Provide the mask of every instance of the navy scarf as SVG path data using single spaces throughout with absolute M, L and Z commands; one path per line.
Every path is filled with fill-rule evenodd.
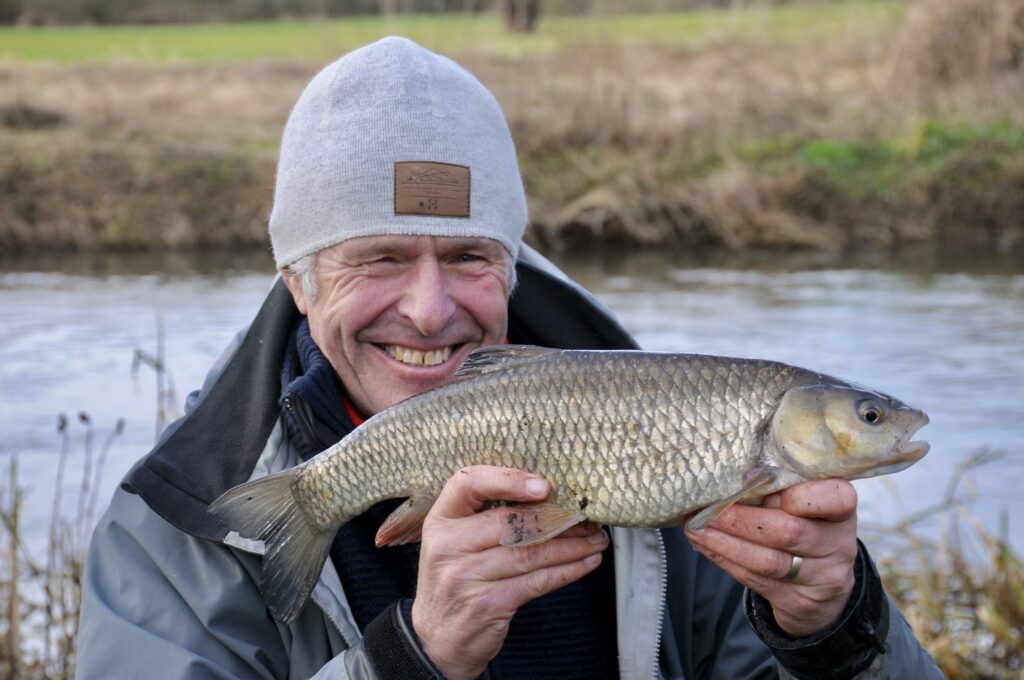
M 566 680 L 570 678 L 618 678 L 613 561 L 610 549 L 598 569 L 582 579 L 521 607 L 513 619 L 503 648 L 487 669 L 494 680 Z M 403 598 L 414 598 L 420 544 L 375 548 L 374 537 L 381 523 L 400 503 L 401 499 L 383 501 L 340 528 L 329 553 L 344 587 L 356 624 L 363 630 L 381 611 Z M 307 459 L 349 434 L 355 427 L 346 412 L 342 387 L 333 369 L 311 337 L 307 319 L 303 317 L 291 335 L 283 367 L 281 405 L 290 438 L 300 444 Z

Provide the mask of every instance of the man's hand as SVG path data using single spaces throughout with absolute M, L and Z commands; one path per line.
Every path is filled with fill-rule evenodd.
M 803 483 L 766 497 L 762 507 L 735 505 L 724 512 L 702 532 L 687 531 L 688 538 L 695 548 L 738 580 L 770 601 L 778 626 L 791 637 L 802 637 L 824 630 L 837 622 L 852 592 L 854 584 L 854 565 L 857 554 L 856 525 L 857 494 L 852 485 L 844 480 L 831 479 Z M 791 580 L 784 580 L 792 565 L 794 554 L 804 558 L 797 576 Z
M 504 643 L 510 622 L 517 609 L 529 601 L 579 579 L 597 567 L 608 544 L 608 536 L 597 525 L 580 525 L 549 541 L 526 547 L 503 547 L 499 543 L 501 533 L 500 514 L 497 509 L 479 512 L 486 501 L 502 500 L 540 503 L 550 494 L 547 482 L 524 471 L 477 465 L 460 470 L 448 481 L 424 522 L 416 596 L 412 609 L 413 626 L 428 656 L 449 680 L 462 680 L 479 676 Z

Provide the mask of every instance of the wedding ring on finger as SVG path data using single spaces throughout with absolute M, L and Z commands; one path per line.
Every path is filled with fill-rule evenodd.
M 803 564 L 803 556 L 793 554 L 792 557 L 792 561 L 788 571 L 783 577 L 782 580 L 790 582 L 796 579 Z

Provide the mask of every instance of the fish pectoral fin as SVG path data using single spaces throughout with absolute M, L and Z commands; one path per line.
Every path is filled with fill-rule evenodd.
M 586 520 L 586 515 L 578 511 L 566 509 L 552 503 L 540 503 L 538 504 L 525 504 L 504 508 L 500 512 L 502 527 L 500 545 L 522 547 L 532 545 L 552 538 L 578 523 Z
M 686 523 L 688 528 L 695 531 L 702 530 L 721 513 L 735 503 L 758 496 L 760 491 L 777 480 L 777 472 L 771 467 L 762 467 L 749 472 L 744 477 L 745 486 L 739 491 L 706 507 L 697 513 Z
M 387 517 L 378 530 L 375 539 L 376 546 L 399 545 L 420 541 L 423 521 L 436 500 L 436 496 L 421 494 L 414 494 Z

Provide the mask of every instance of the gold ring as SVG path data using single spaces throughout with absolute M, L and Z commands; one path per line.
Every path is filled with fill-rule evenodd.
M 792 581 L 796 579 L 803 563 L 803 560 L 802 556 L 793 554 L 792 557 L 792 561 L 789 569 L 785 575 L 784 575 L 782 580 L 787 581 Z

